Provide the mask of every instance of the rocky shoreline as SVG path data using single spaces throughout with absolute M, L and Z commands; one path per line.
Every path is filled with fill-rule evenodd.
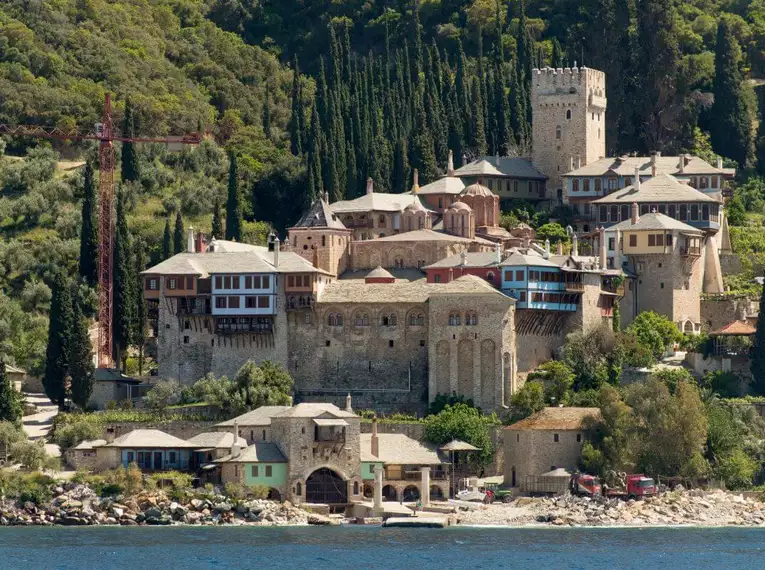
M 598 527 L 621 526 L 737 526 L 750 527 L 765 526 L 765 503 L 761 499 L 747 498 L 739 494 L 722 491 L 676 490 L 643 500 L 628 500 L 580 497 L 568 495 L 551 498 L 519 498 L 509 504 L 480 505 L 467 507 L 462 506 L 453 517 L 453 524 L 482 526 L 486 525 L 515 526 Z
M 222 495 L 209 494 L 205 497 L 189 497 L 182 500 L 172 500 L 162 491 L 143 492 L 131 497 L 99 497 L 88 485 L 68 484 L 55 489 L 55 497 L 47 504 L 37 505 L 30 501 L 23 502 L 1 501 L 0 506 L 0 526 L 86 526 L 109 525 L 133 526 L 148 525 L 246 525 L 269 526 L 322 525 L 337 524 L 328 517 L 301 509 L 288 502 L 280 503 L 267 500 L 232 500 Z

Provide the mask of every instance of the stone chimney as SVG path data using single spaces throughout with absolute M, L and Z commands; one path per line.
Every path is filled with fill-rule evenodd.
M 207 248 L 207 242 L 205 237 L 202 232 L 197 232 L 195 236 L 195 251 L 198 253 L 205 253 Z
M 501 263 L 502 259 L 502 253 L 501 246 L 498 242 L 495 245 L 495 259 L 496 263 Z
M 569 160 L 569 171 L 573 171 L 574 169 L 574 159 L 572 155 Z
M 550 253 L 550 245 L 551 247 L 550 240 L 546 238 L 544 246 L 545 252 L 547 257 L 549 257 Z
M 371 454 L 375 456 L 375 457 L 379 457 L 379 448 L 378 425 L 378 420 L 376 414 L 372 419 L 371 445 Z
M 722 157 L 717 157 L 716 164 L 717 169 L 722 169 L 723 167 L 723 161 Z
M 231 452 L 230 454 L 232 458 L 238 457 L 241 453 L 241 447 L 238 442 L 239 434 L 238 422 L 235 420 L 233 427 L 233 441 L 231 447 Z
M 279 267 L 279 263 L 280 241 L 278 237 L 275 237 L 274 242 L 274 267 Z
M 325 191 L 322 195 L 323 199 L 325 203 L 329 204 L 329 193 Z
M 106 429 L 106 435 L 105 439 L 107 443 L 113 443 L 115 439 L 115 428 L 111 427 Z
M 634 183 L 633 185 L 635 189 L 639 191 L 641 189 L 640 172 L 640 168 L 636 166 L 634 170 Z
M 579 156 L 577 156 L 576 164 L 576 168 L 578 169 L 581 168 L 581 157 Z
M 419 179 L 418 170 L 416 167 L 413 171 L 413 181 L 412 192 L 416 193 L 417 192 L 419 191 Z
M 460 255 L 460 265 L 464 267 L 467 263 L 467 253 L 463 250 Z
M 601 269 L 605 269 L 607 265 L 607 253 L 606 244 L 605 229 L 602 225 L 599 230 L 600 253 L 600 257 L 599 261 Z
M 346 412 L 353 413 L 352 404 L 352 399 L 350 393 L 348 393 L 346 397 L 346 401 L 345 410 Z
M 454 272 L 453 268 L 449 268 L 448 273 L 448 278 L 447 282 L 450 282 L 454 280 Z
M 684 175 L 685 163 L 686 158 L 685 154 L 681 154 L 679 158 L 679 173 Z
M 190 226 L 187 232 L 187 251 L 191 253 L 195 253 L 195 235 L 194 230 L 192 226 Z
M 367 180 L 366 190 L 366 194 L 369 195 L 369 194 L 373 194 L 373 180 L 370 176 Z
M 571 251 L 572 256 L 578 256 L 578 238 L 576 234 L 573 234 L 572 239 L 572 253 Z
M 660 153 L 656 152 L 654 152 L 651 156 L 651 161 L 652 177 L 656 177 L 657 159 L 659 155 L 660 157 Z
M 639 208 L 637 203 L 633 201 L 631 209 L 631 221 L 632 225 L 637 224 L 639 220 Z
M 447 174 L 447 176 L 452 177 L 454 176 L 454 170 L 453 152 L 450 148 L 448 155 Z

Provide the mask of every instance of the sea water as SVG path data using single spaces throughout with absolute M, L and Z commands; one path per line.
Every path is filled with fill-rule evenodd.
M 316 569 L 416 568 L 451 569 L 513 568 L 537 570 L 545 568 L 564 569 L 684 569 L 723 568 L 727 570 L 765 568 L 765 529 L 715 528 L 488 528 L 454 527 L 446 529 L 385 529 L 377 527 L 296 527 L 289 528 L 237 527 L 31 527 L 0 529 L 0 569 L 206 569 L 255 568 L 264 570 L 285 568 Z

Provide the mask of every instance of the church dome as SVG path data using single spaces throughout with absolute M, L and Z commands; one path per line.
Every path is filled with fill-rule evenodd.
M 487 187 L 482 185 L 478 183 L 468 185 L 462 193 L 462 196 L 475 196 L 492 197 L 495 195 Z
M 450 211 L 454 210 L 471 211 L 471 209 L 468 205 L 463 202 L 458 202 L 453 203 L 450 207 L 449 210 Z
M 415 198 L 410 204 L 406 206 L 405 211 L 426 211 L 426 210 L 418 198 Z

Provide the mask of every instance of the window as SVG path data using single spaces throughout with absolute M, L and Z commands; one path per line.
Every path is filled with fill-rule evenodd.
M 300 482 L 299 481 L 296 485 L 295 489 L 295 493 L 299 496 L 302 496 L 302 486 Z
M 353 493 L 354 495 L 358 495 L 359 493 L 359 486 L 358 481 L 354 481 L 353 488 Z
M 523 281 L 524 279 L 524 273 L 526 273 L 522 270 L 517 270 L 516 273 L 516 281 Z
M 571 111 L 569 108 L 566 112 L 566 119 L 569 120 L 570 120 L 572 115 L 571 116 Z
M 683 204 L 679 207 L 680 216 L 679 214 L 679 219 L 682 221 L 686 221 L 688 216 L 688 210 L 687 205 Z
M 393 340 L 389 340 L 389 345 L 388 343 L 389 348 L 393 348 L 394 346 L 394 342 Z
M 409 325 L 412 326 L 422 326 L 424 323 L 424 315 L 419 313 L 415 314 L 416 313 L 412 313 L 409 317 Z
M 572 192 L 578 192 L 579 190 L 579 180 L 577 179 L 573 179 L 572 182 Z
M 326 236 L 324 235 L 322 235 L 322 247 L 326 246 Z
M 175 451 L 169 451 L 168 454 L 168 462 L 172 464 L 176 463 L 177 460 Z
M 556 126 L 556 139 L 560 140 L 561 139 L 562 131 L 560 126 Z
M 262 288 L 265 289 L 269 289 L 270 287 L 270 276 L 266 275 L 262 276 Z
M 305 324 L 311 324 L 311 313 L 307 312 L 305 314 Z
M 355 326 L 360 327 L 369 325 L 369 318 L 368 314 L 364 313 L 358 313 L 355 318 Z
M 259 475 L 259 466 L 257 465 L 252 465 L 251 468 L 251 476 L 254 477 L 258 477 Z
M 659 205 L 658 208 L 658 212 L 666 215 L 666 206 L 664 205 Z
M 516 194 L 519 190 L 519 184 L 517 180 L 516 180 L 514 181 L 513 182 L 513 190 Z
M 702 219 L 708 221 L 710 216 L 710 212 L 709 205 L 705 204 L 702 207 Z
M 699 216 L 699 208 L 697 204 L 693 204 L 691 207 L 691 220 L 694 221 L 698 220 Z
M 601 180 L 600 178 L 596 178 L 594 181 L 594 189 L 596 192 L 600 192 L 601 190 Z
M 173 290 L 177 289 L 176 288 L 176 279 L 174 278 L 170 278 L 168 281 L 168 289 Z
M 269 302 L 269 297 L 267 296 L 258 296 L 257 299 L 257 307 L 260 308 L 269 308 L 270 303 Z
M 671 247 L 673 244 L 673 238 L 672 234 L 666 234 L 665 238 L 665 242 L 667 246 Z
M 231 276 L 224 276 L 224 288 L 227 289 L 231 289 Z
M 240 278 L 239 276 L 236 276 L 232 277 L 232 288 L 235 289 L 239 289 L 240 283 Z
M 649 213 L 649 209 L 648 205 L 644 204 L 643 204 L 641 205 L 640 206 L 640 215 L 644 215 L 648 213 Z
M 461 320 L 461 318 L 460 313 L 451 313 L 449 316 L 449 326 L 460 326 Z
M 443 198 L 439 198 L 438 201 L 438 206 L 439 208 L 443 208 Z
M 223 280 L 222 276 L 216 276 L 215 279 L 215 288 L 218 289 L 222 289 L 223 287 Z
M 708 186 L 708 178 L 705 176 L 703 176 L 699 178 L 700 184 L 700 189 L 706 189 Z
M 636 234 L 633 234 L 629 235 L 629 246 L 632 247 L 636 247 L 637 245 L 637 236 Z
M 610 177 L 608 180 L 608 187 L 609 191 L 612 191 L 618 189 L 618 178 L 614 177 Z
M 226 299 L 228 298 L 224 297 L 216 297 L 215 300 L 215 307 L 218 308 L 225 309 L 227 306 Z
M 615 247 L 615 238 L 608 238 L 608 247 L 609 251 L 614 251 Z
M 268 477 L 272 477 L 272 466 L 270 465 L 266 465 L 265 468 L 265 476 Z
M 663 289 L 664 289 L 664 282 L 661 282 L 660 284 L 660 288 Z
M 615 222 L 618 221 L 618 209 L 619 209 L 617 205 L 612 205 L 610 208 L 610 214 L 611 222 Z
M 588 179 L 584 179 L 583 182 L 583 191 L 585 192 L 589 192 L 590 190 L 590 180 Z
M 649 234 L 648 239 L 648 246 L 650 247 L 654 247 L 656 244 L 656 236 L 653 234 Z
M 519 297 L 519 301 L 521 302 L 525 302 L 526 300 L 526 291 L 521 291 Z
M 245 308 L 256 308 L 256 297 L 254 296 L 246 296 L 245 299 Z
M 388 327 L 395 327 L 397 323 L 397 319 L 395 314 L 385 314 L 380 316 L 380 325 Z
M 183 339 L 183 343 L 185 344 L 189 344 L 190 340 L 189 336 L 184 336 Z
M 602 223 L 603 222 L 607 221 L 607 206 L 601 205 L 598 211 L 599 219 Z
M 287 283 L 288 287 L 294 287 L 294 276 L 290 275 L 287 278 Z
M 559 434 L 555 433 L 554 435 L 553 433 L 553 439 L 555 443 L 559 442 Z
M 261 277 L 259 276 L 253 276 L 252 279 L 252 288 L 255 289 L 260 289 L 261 287 Z
M 151 290 L 157 290 L 158 288 L 158 281 L 156 278 L 152 278 L 148 280 L 148 289 Z
M 252 276 L 246 276 L 245 279 L 245 289 L 252 289 Z
M 240 307 L 240 297 L 236 296 L 231 296 L 229 297 L 228 298 L 228 308 L 237 309 Z
M 664 245 L 664 236 L 663 234 L 660 234 L 656 235 L 656 245 L 659 246 L 663 247 Z
M 435 283 L 440 283 L 441 281 L 441 276 L 439 275 L 435 275 L 434 280 Z
M 670 204 L 667 209 L 667 215 L 672 218 L 676 218 L 676 214 L 677 214 L 676 210 L 676 206 L 674 204 Z
M 577 434 L 576 436 L 576 440 L 578 443 L 581 442 L 581 434 Z
M 190 322 L 189 320 L 185 320 L 184 323 L 184 330 L 190 330 Z
M 632 186 L 632 177 L 628 177 L 625 177 L 624 182 L 625 187 L 630 186 Z

